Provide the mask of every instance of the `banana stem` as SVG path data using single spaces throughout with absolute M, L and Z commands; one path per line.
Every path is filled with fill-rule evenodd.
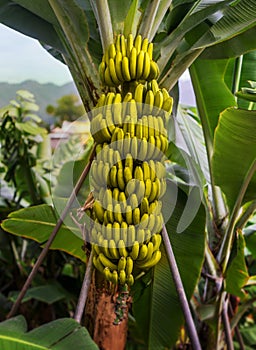
M 78 301 L 77 307 L 75 312 L 74 319 L 79 323 L 81 323 L 82 316 L 84 311 L 88 294 L 91 281 L 92 272 L 93 266 L 92 262 L 93 260 L 93 250 L 91 250 L 90 256 L 88 261 L 84 278 Z
M 106 50 L 113 41 L 113 33 L 111 17 L 109 8 L 107 0 L 90 0 L 90 3 L 92 8 L 99 28 L 102 46 L 103 48 L 103 52 Z
M 173 279 L 179 299 L 184 316 L 188 332 L 192 346 L 193 350 L 201 350 L 201 346 L 194 322 L 186 296 L 181 278 L 176 261 L 169 238 L 165 225 L 163 225 L 162 234 L 164 244 Z
M 149 41 L 152 41 L 153 38 L 151 34 L 152 28 L 152 23 L 153 23 L 157 13 L 159 5 L 160 5 L 161 1 L 159 0 L 153 0 L 149 6 L 147 6 L 139 29 L 139 34 L 149 39 Z
M 89 172 L 95 153 L 96 144 L 92 151 L 88 162 L 76 184 L 64 209 L 51 234 L 45 246 L 41 252 L 27 279 L 24 284 L 16 300 L 7 316 L 7 320 L 8 319 L 15 315 L 17 312 L 21 302 L 25 295 L 36 274 L 48 252 L 52 243 L 61 227 L 65 218 L 67 215 L 77 195 L 83 184 L 86 177 Z

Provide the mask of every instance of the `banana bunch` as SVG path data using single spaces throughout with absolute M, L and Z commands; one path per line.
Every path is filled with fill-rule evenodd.
M 103 274 L 106 280 L 115 286 L 132 286 L 137 278 L 157 264 L 161 257 L 160 245 L 162 240 L 161 233 L 163 223 L 161 199 L 166 191 L 165 168 L 163 164 L 164 156 L 168 148 L 167 127 L 174 100 L 169 95 L 166 89 L 159 87 L 155 79 L 158 75 L 158 67 L 152 59 L 153 44 L 139 35 L 134 39 L 131 34 L 125 39 L 123 35 L 118 35 L 115 44 L 111 45 L 105 53 L 100 68 L 101 78 L 104 84 L 110 86 L 122 86 L 118 92 L 109 92 L 100 96 L 96 108 L 92 111 L 91 132 L 96 144 L 96 155 L 91 165 L 90 176 L 90 184 L 93 190 L 94 202 L 91 209 L 92 228 L 90 234 L 90 240 L 94 254 L 93 261 L 94 267 Z
M 142 40 L 142 36 L 138 35 L 135 39 L 131 33 L 126 39 L 123 34 L 116 37 L 115 43 L 111 44 L 104 54 L 99 67 L 99 72 L 102 83 L 107 86 L 115 87 L 125 82 L 136 81 L 150 81 L 157 78 L 159 74 L 159 67 L 153 59 L 153 43 L 149 43 L 147 38 Z

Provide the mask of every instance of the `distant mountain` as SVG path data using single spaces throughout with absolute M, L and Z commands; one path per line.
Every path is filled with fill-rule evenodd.
M 78 94 L 77 90 L 73 82 L 67 83 L 61 86 L 56 85 L 52 83 L 41 84 L 35 81 L 29 80 L 16 84 L 0 83 L 0 108 L 1 108 L 9 104 L 9 101 L 16 98 L 16 91 L 23 89 L 23 90 L 27 90 L 32 93 L 35 97 L 36 102 L 40 108 L 38 114 L 45 122 L 52 123 L 53 118 L 46 113 L 46 108 L 49 104 L 56 105 L 56 101 L 60 98 L 65 95 L 74 94 Z
M 36 101 L 40 108 L 38 115 L 46 122 L 52 124 L 54 121 L 52 117 L 46 113 L 46 108 L 49 104 L 56 105 L 56 101 L 60 98 L 65 95 L 74 94 L 78 94 L 75 84 L 72 82 L 59 86 L 52 83 L 42 84 L 32 80 L 28 80 L 18 84 L 0 83 L 0 108 L 8 105 L 10 100 L 16 98 L 16 91 L 22 89 L 27 90 L 32 93 L 35 97 Z M 180 103 L 187 105 L 195 106 L 195 98 L 192 87 L 191 82 L 188 80 L 184 81 L 180 80 L 179 84 L 180 90 Z

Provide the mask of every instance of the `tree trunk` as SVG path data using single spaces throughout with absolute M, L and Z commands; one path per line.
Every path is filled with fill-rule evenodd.
M 128 310 L 129 300 L 126 294 L 122 295 L 118 290 L 113 290 L 109 284 L 103 280 L 98 271 L 94 270 L 91 284 L 88 296 L 85 315 L 85 325 L 89 331 L 93 339 L 97 344 L 101 350 L 124 350 L 126 345 L 127 332 L 128 326 Z M 121 318 L 117 317 L 120 311 L 124 313 Z

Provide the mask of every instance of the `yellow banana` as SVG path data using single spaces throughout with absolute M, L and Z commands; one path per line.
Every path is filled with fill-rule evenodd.
M 166 136 L 160 135 L 161 145 L 161 151 L 165 154 L 169 146 L 169 144 L 168 140 Z
M 113 270 L 117 269 L 117 265 L 115 264 L 102 253 L 100 253 L 99 256 L 99 260 L 102 264 L 103 266 L 107 267 L 111 270 Z
M 135 208 L 133 211 L 133 223 L 134 225 L 138 225 L 140 222 L 140 210 L 139 208 Z
M 155 61 L 151 60 L 150 63 L 150 73 L 148 77 L 148 80 L 152 80 L 157 78 L 159 74 L 159 70 L 158 66 Z
M 133 158 L 131 154 L 129 152 L 126 156 L 125 161 L 125 167 L 129 167 L 133 173 Z
M 110 109 L 107 109 L 106 114 L 105 112 L 107 126 L 109 131 L 111 135 L 111 139 L 112 139 L 112 135 L 115 130 L 115 126 L 112 118 L 112 113 Z
M 121 52 L 121 34 L 119 34 L 116 38 L 115 42 L 116 50 L 116 54 L 119 52 Z
M 120 270 L 125 270 L 126 266 L 126 257 L 122 256 L 121 256 L 118 262 L 118 272 L 122 271 Z
M 142 164 L 143 180 L 145 181 L 150 178 L 150 168 L 148 162 L 144 161 Z
M 128 58 L 131 54 L 131 52 L 133 48 L 133 35 L 131 34 L 129 34 L 127 38 L 127 44 L 126 42 L 127 49 L 127 53 L 126 54 Z
M 110 183 L 112 187 L 118 187 L 117 178 L 117 167 L 114 165 L 113 165 L 110 170 L 110 174 L 109 172 L 110 178 Z
M 164 98 L 163 94 L 161 90 L 158 90 L 155 94 L 154 104 L 156 108 L 157 107 L 159 109 L 161 109 L 163 105 L 164 99 Z
M 126 55 L 126 44 L 124 35 L 121 35 L 120 39 L 121 47 L 121 52 L 123 57 L 127 56 Z
M 133 210 L 134 209 L 138 207 L 138 201 L 136 193 L 132 193 L 129 198 L 130 204 Z
M 101 80 L 104 85 L 105 83 L 105 73 L 106 65 L 104 61 L 102 61 L 99 66 L 99 75 Z
M 159 262 L 161 258 L 161 252 L 162 251 L 158 250 L 153 253 L 151 258 L 148 260 L 141 262 L 137 262 L 136 265 L 141 269 L 147 269 L 151 268 Z
M 124 79 L 122 71 L 122 61 L 123 57 L 121 52 L 119 51 L 118 50 L 115 58 L 115 69 L 118 80 L 122 82 L 124 81 Z
M 104 269 L 104 266 L 101 262 L 98 257 L 94 256 L 93 257 L 93 263 L 94 267 L 102 273 L 103 273 Z
M 153 58 L 153 43 L 149 43 L 147 50 L 150 60 L 154 59 Z
M 136 159 L 137 159 L 138 151 L 138 142 L 137 137 L 133 137 L 131 138 L 130 147 L 130 152 L 133 158 Z
M 150 69 L 151 67 L 150 62 L 150 58 L 148 53 L 146 51 L 144 55 L 143 70 L 141 78 L 143 80 L 147 80 L 148 77 L 150 73 Z
M 128 223 L 127 225 L 126 221 L 123 221 L 121 224 L 120 236 L 120 240 L 124 240 L 123 241 L 125 245 L 127 241 L 127 237 Z M 125 214 L 125 211 L 124 212 Z
M 137 233 L 137 237 L 136 237 L 138 242 L 141 243 L 143 243 L 145 238 L 145 234 L 144 229 L 138 229 Z
M 147 91 L 145 99 L 145 103 L 143 111 L 144 114 L 148 115 L 152 112 L 154 104 L 154 94 L 152 90 L 148 90 L 150 91 Z
M 113 230 L 113 237 L 116 243 L 120 240 L 121 232 L 120 226 L 119 222 L 114 222 L 112 226 Z
M 131 79 L 135 79 L 136 77 L 136 67 L 137 55 L 137 51 L 135 47 L 133 47 L 129 56 L 129 60 L 130 66 L 129 64 L 130 75 Z
M 135 241 L 136 235 L 136 231 L 134 225 L 129 225 L 128 228 L 127 235 L 128 243 L 127 241 L 128 246 L 133 246 L 133 245 Z
M 120 255 L 119 254 L 119 250 L 117 249 L 115 241 L 112 238 L 109 242 L 109 251 L 113 259 L 119 259 Z
M 124 270 L 120 270 L 119 273 L 119 281 L 121 285 L 124 285 L 126 282 L 126 274 Z
M 129 226 L 130 225 L 133 223 L 132 212 L 132 208 L 129 204 L 126 209 L 126 213 L 125 211 L 126 217 L 126 222 Z
M 118 188 L 114 188 L 112 194 L 113 202 L 116 201 L 116 202 L 119 201 L 119 193 L 120 195 L 119 190 Z
M 105 267 L 103 272 L 104 274 L 105 279 L 110 282 L 112 282 L 112 273 L 108 267 Z
M 141 49 L 142 50 L 145 52 L 147 52 L 148 48 L 148 43 L 149 45 L 148 40 L 148 38 L 144 38 L 142 42 Z
M 148 251 L 148 249 L 147 244 L 143 244 L 140 246 L 140 249 L 139 254 L 137 259 L 138 261 L 140 260 L 144 260 L 147 255 Z
M 108 129 L 107 127 L 106 120 L 104 119 L 102 119 L 100 123 L 100 130 L 99 132 L 101 136 L 101 142 L 104 141 L 109 142 L 111 139 L 111 134 L 110 134 Z
M 139 226 L 139 227 L 144 230 L 148 227 L 149 215 L 146 213 L 145 213 L 141 216 L 141 220 Z
M 138 180 L 142 181 L 144 180 L 144 176 L 143 171 L 141 167 L 142 166 L 136 166 L 134 172 L 134 178 Z
M 118 186 L 121 191 L 124 191 L 125 189 L 126 184 L 125 183 L 123 169 L 118 169 L 117 176 L 117 180 Z
M 107 66 L 105 70 L 104 75 L 105 84 L 109 86 L 110 87 L 114 87 L 115 85 L 111 78 L 110 73 L 109 66 Z
M 150 159 L 148 163 L 150 168 L 150 175 L 151 181 L 154 181 L 156 177 L 156 176 L 155 162 L 154 161 Z
M 126 166 L 124 169 L 124 179 L 126 184 L 133 178 L 132 171 L 132 169 L 131 168 Z
M 125 193 L 128 198 L 130 196 L 135 192 L 136 188 L 136 181 L 135 179 L 131 179 L 127 184 L 125 189 Z
M 128 286 L 132 286 L 134 283 L 134 278 L 132 274 L 128 275 L 127 276 L 127 282 Z
M 110 58 L 109 63 L 109 70 L 111 79 L 116 86 L 120 85 L 121 83 L 117 76 L 115 65 L 114 59 L 112 58 Z
M 131 77 L 129 67 L 129 61 L 128 57 L 123 57 L 122 62 L 122 73 L 125 81 L 130 81 L 131 79 Z M 105 80 L 106 78 L 106 73 L 105 75 Z
M 143 137 L 145 137 L 147 141 L 148 139 L 148 124 L 147 115 L 143 115 L 142 119 L 140 120 L 142 120 L 143 132 Z M 147 105 L 144 105 L 144 108 L 146 108 L 145 106 Z
M 130 253 L 130 257 L 131 257 L 133 261 L 137 259 L 138 257 L 140 248 L 139 243 L 138 241 L 135 241 L 132 247 L 132 249 Z
M 136 73 L 136 80 L 140 80 L 143 73 L 144 65 L 144 58 L 145 54 L 144 51 L 140 51 L 139 54 L 137 49 L 137 56 Z
M 112 239 L 112 225 L 111 223 L 107 223 L 106 228 L 106 232 L 105 236 L 108 241 L 111 239 Z
M 149 208 L 149 203 L 147 197 L 144 197 L 141 202 L 140 206 L 141 216 L 145 215 L 143 214 L 148 214 Z
M 139 119 L 135 126 L 135 132 L 136 138 L 141 140 L 143 138 L 143 134 L 142 121 Z M 140 141 L 139 144 L 140 146 Z
M 143 84 L 138 84 L 136 87 L 135 91 L 134 96 L 135 101 L 139 103 L 143 103 L 144 89 L 144 88 Z
M 99 255 L 101 253 L 100 246 L 99 248 L 98 244 L 94 244 L 93 243 L 92 248 L 95 253 L 95 255 Z
M 153 156 L 155 151 L 155 137 L 153 136 L 149 136 L 148 142 L 148 146 L 147 159 L 152 159 Z
M 105 238 L 102 242 L 101 246 L 102 254 L 104 254 L 107 258 L 112 259 L 112 256 L 108 248 L 109 245 L 107 240 Z
M 153 234 L 151 238 L 151 239 L 153 246 L 153 251 L 155 251 L 159 249 L 161 244 L 162 239 L 161 235 L 157 233 L 158 234 Z
M 138 182 L 136 188 L 136 193 L 139 204 L 145 195 L 145 182 L 142 180 Z
M 137 50 L 138 55 L 139 54 L 141 49 L 142 41 L 142 37 L 141 35 L 137 35 L 134 42 L 134 46 Z
M 153 117 L 152 115 L 148 115 L 148 129 L 149 137 L 152 136 L 154 137 L 155 135 L 154 124 Z
M 127 275 L 130 275 L 132 273 L 133 269 L 133 264 L 134 266 L 133 260 L 129 255 L 126 260 L 126 268 L 125 270 Z
M 146 159 L 148 150 L 148 143 L 146 138 L 144 136 L 140 142 L 140 146 L 138 154 L 138 158 L 140 161 L 144 161 Z
M 163 218 L 161 214 L 160 214 L 155 217 L 156 221 L 155 219 L 155 225 L 152 231 L 154 233 L 160 233 L 162 230 L 163 222 Z
M 103 222 L 104 216 L 104 210 L 101 205 L 100 202 L 96 200 L 97 201 L 94 201 L 93 205 L 93 209 L 96 215 L 96 216 L 100 222 Z
M 115 285 L 119 284 L 118 283 L 118 277 L 119 279 L 118 273 L 115 269 L 112 273 L 112 283 Z
M 155 217 L 152 213 L 151 215 L 150 213 L 148 221 L 148 227 L 147 225 L 148 231 L 149 229 L 151 233 L 155 225 Z
M 133 125 L 133 128 L 134 132 L 129 132 L 131 133 L 131 137 L 133 137 L 135 133 L 135 125 L 137 122 L 137 108 L 135 99 L 132 99 L 129 103 L 128 105 L 129 109 L 129 113 L 131 117 L 131 121 Z
M 145 197 L 148 198 L 149 198 L 149 197 L 151 193 L 152 187 L 152 183 L 151 179 L 147 179 L 145 182 Z
M 123 156 L 124 156 L 129 153 L 130 153 L 130 146 L 131 140 L 130 135 L 131 134 L 127 133 L 126 132 L 125 137 L 123 141 Z
M 159 90 L 159 87 L 157 81 L 158 80 L 153 79 L 151 82 L 151 90 L 153 91 L 154 97 Z
M 170 97 L 164 101 L 162 107 L 163 111 L 164 110 L 169 114 L 171 113 L 173 104 L 173 99 Z
M 113 44 L 110 44 L 109 49 L 109 61 L 112 57 L 112 59 L 115 58 L 116 53 L 116 49 L 115 44 L 111 43 Z
M 155 136 L 155 149 L 153 157 L 155 159 L 161 159 L 161 158 L 163 155 L 162 150 L 161 152 L 162 148 L 162 145 L 161 140 L 159 136 Z
M 114 215 L 115 221 L 119 223 L 120 224 L 121 224 L 123 220 L 121 211 L 121 207 L 119 203 L 117 203 L 116 205 L 115 203 L 114 210 Z
M 156 198 L 158 194 L 158 186 L 156 182 L 154 182 L 156 181 L 152 182 L 152 187 L 150 195 L 148 198 L 149 202 L 153 202 Z
M 113 206 L 112 204 L 108 204 L 107 207 L 107 215 L 106 213 L 107 217 L 107 221 L 108 223 L 112 223 L 113 225 L 114 221 Z
M 124 240 L 119 240 L 118 245 L 119 252 L 120 256 L 125 258 L 129 255 L 128 254 L 125 244 Z M 126 264 L 127 266 L 127 261 L 128 259 L 127 257 Z

